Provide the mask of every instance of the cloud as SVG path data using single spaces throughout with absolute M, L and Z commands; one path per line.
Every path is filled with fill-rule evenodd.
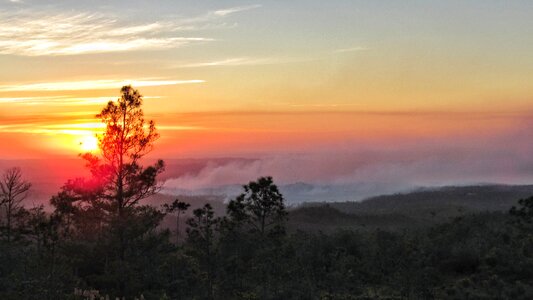
M 193 30 L 214 29 L 218 29 L 233 28 L 237 26 L 237 23 L 214 23 L 219 19 L 227 17 L 233 14 L 254 9 L 261 7 L 263 5 L 249 5 L 245 6 L 241 6 L 226 8 L 208 12 L 202 15 L 182 19 L 176 22 L 177 25 L 176 30 Z
M 116 89 L 119 87 L 126 85 L 132 85 L 136 87 L 162 86 L 169 85 L 187 84 L 202 83 L 206 81 L 202 80 L 144 80 L 96 80 L 78 81 L 56 82 L 36 83 L 20 84 L 0 85 L 0 92 L 25 91 L 63 91 L 86 90 L 97 90 Z
M 358 46 L 357 47 L 345 48 L 337 49 L 332 52 L 335 53 L 340 53 L 353 52 L 360 51 L 369 50 L 369 48 Z
M 62 101 L 65 96 L 53 96 L 49 97 L 0 97 L 0 103 L 7 104 L 30 104 L 43 102 L 44 103 L 51 101 L 50 102 Z
M 55 135 L 59 134 L 66 135 L 75 135 L 73 136 L 93 134 L 96 132 L 101 132 L 105 126 L 103 123 L 96 122 L 93 120 L 88 120 L 83 119 L 77 120 L 79 123 L 50 124 L 42 123 L 27 123 L 4 125 L 0 125 L 0 132 L 7 133 L 25 133 L 34 134 Z
M 214 15 L 223 17 L 231 14 L 249 10 L 258 8 L 262 6 L 262 5 L 257 4 L 255 5 L 241 6 L 224 9 L 217 10 L 213 12 Z
M 273 57 L 258 58 L 248 57 L 237 57 L 235 58 L 228 58 L 224 59 L 205 62 L 191 63 L 187 64 L 183 64 L 175 66 L 175 68 L 191 68 L 208 67 L 231 66 L 250 66 L 263 65 L 280 64 L 298 62 L 304 62 L 316 60 L 312 58 L 302 58 L 280 57 L 279 58 Z
M 355 108 L 361 106 L 360 104 L 356 103 L 305 103 L 301 104 L 288 102 L 279 102 L 277 103 L 272 103 L 271 105 L 287 106 L 291 107 L 304 108 Z
M 197 63 L 193 63 L 189 64 L 181 65 L 178 67 L 187 68 L 205 67 L 226 66 L 239 66 L 254 65 L 269 64 L 276 63 L 278 60 L 270 58 L 254 58 L 241 57 L 237 58 L 231 58 L 214 61 Z
M 116 96 L 88 97 L 60 96 L 43 96 L 39 97 L 0 97 L 0 103 L 6 104 L 19 105 L 28 105 L 32 106 L 36 105 L 57 106 L 95 105 L 104 105 L 109 101 L 116 98 Z M 161 98 L 160 96 L 144 96 L 143 99 L 154 99 Z
M 85 118 L 72 118 L 74 115 L 70 113 L 63 118 L 49 118 L 43 119 L 35 118 L 31 118 L 19 120 L 15 120 L 4 125 L 0 125 L 0 133 L 26 133 L 33 134 L 56 135 L 85 135 L 98 133 L 102 133 L 106 125 L 94 117 L 94 112 L 90 112 Z M 192 126 L 170 125 L 158 125 L 157 129 L 161 131 L 177 131 L 202 130 L 202 127 Z
M 214 38 L 202 37 L 186 37 L 177 35 L 176 32 L 188 30 L 210 29 L 215 27 L 224 28 L 234 27 L 236 24 L 212 24 L 208 22 L 236 12 L 254 8 L 250 6 L 233 8 L 212 12 L 205 16 L 196 18 L 139 23 L 135 23 L 125 18 L 111 15 L 84 12 L 76 13 L 54 12 L 41 12 L 32 10 L 6 11 L 0 11 L 0 54 L 6 54 L 30 56 L 59 55 L 72 55 L 141 50 L 153 50 L 175 48 L 191 44 L 214 41 Z
M 174 125 L 158 125 L 157 128 L 158 130 L 167 131 L 173 131 L 192 130 L 203 130 L 207 129 L 205 127 L 197 126 L 192 126 Z
M 192 44 L 214 41 L 211 37 L 190 37 L 180 36 L 175 33 L 182 31 L 234 28 L 238 23 L 215 23 L 216 20 L 227 17 L 233 14 L 261 7 L 261 5 L 249 5 L 227 8 L 208 12 L 198 17 L 165 19 L 151 22 L 133 22 L 128 18 L 118 15 L 83 12 L 70 12 L 38 11 L 29 9 L 13 11 L 0 11 L 0 54 L 31 56 L 46 56 L 73 55 L 144 50 L 158 50 L 174 48 Z M 17 0 L 9 0 L 14 3 L 22 2 Z

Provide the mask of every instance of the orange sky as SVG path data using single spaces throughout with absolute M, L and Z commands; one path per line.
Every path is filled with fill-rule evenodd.
M 478 138 L 504 135 L 509 132 L 514 132 L 529 118 L 528 114 L 488 112 L 343 112 L 328 111 L 304 112 L 244 112 L 155 113 L 147 116 L 156 120 L 161 136 L 154 154 L 170 158 L 189 157 L 222 156 L 241 154 L 262 154 L 286 152 L 310 152 L 328 149 L 336 149 L 345 152 L 356 150 L 358 145 L 383 144 L 391 145 L 398 141 L 435 140 Z M 2 136 L 5 145 L 0 150 L 4 158 L 15 158 L 42 157 L 63 155 L 72 156 L 89 148 L 81 143 L 90 143 L 95 132 L 99 132 L 102 125 L 89 114 L 72 116 L 59 114 L 52 117 L 33 114 L 6 118 L 8 125 L 4 125 Z
M 302 1 L 286 2 L 213 1 L 191 4 L 163 1 L 156 6 L 135 0 L 122 14 L 115 13 L 124 4 L 120 1 L 95 1 L 92 5 L 67 2 L 29 1 L 6 1 L 0 4 L 0 99 L 0 158 L 44 158 L 54 156 L 73 156 L 86 149 L 101 125 L 94 117 L 108 100 L 115 99 L 122 84 L 133 84 L 145 97 L 144 109 L 148 117 L 155 120 L 162 135 L 154 155 L 169 157 L 221 156 L 242 154 L 321 151 L 325 149 L 351 152 L 363 145 L 390 147 L 398 141 L 437 140 L 452 142 L 459 139 L 500 137 L 519 130 L 533 109 L 533 73 L 531 4 L 523 1 L 505 5 L 497 1 L 486 1 L 482 6 L 457 0 L 439 4 L 420 1 L 401 5 L 396 2 L 370 3 L 366 1 Z

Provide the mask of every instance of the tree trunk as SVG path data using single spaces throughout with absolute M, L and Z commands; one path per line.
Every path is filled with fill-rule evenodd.
M 179 246 L 180 227 L 180 211 L 178 210 L 177 214 L 176 231 L 176 245 Z
M 6 231 L 7 229 L 7 239 L 8 245 L 10 244 L 11 240 L 11 228 L 12 210 L 11 201 L 8 201 L 6 209 L 6 214 L 7 222 L 6 227 L 7 225 Z M 9 197 L 11 197 L 10 195 Z

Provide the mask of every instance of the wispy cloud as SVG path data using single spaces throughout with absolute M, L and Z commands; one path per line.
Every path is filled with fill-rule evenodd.
M 195 63 L 180 65 L 178 67 L 188 68 L 203 67 L 228 66 L 239 66 L 248 65 L 269 64 L 276 63 L 278 60 L 270 58 L 255 58 L 239 57 L 237 58 L 230 58 L 219 60 L 204 62 Z
M 356 46 L 358 47 L 345 48 L 337 49 L 332 52 L 335 53 L 341 53 L 352 52 L 368 50 L 370 49 L 366 47 Z
M 55 101 L 60 101 L 66 96 L 53 96 L 51 97 L 0 97 L 0 103 L 7 104 L 11 103 L 15 104 L 24 103 L 42 102 Z
M 207 67 L 230 66 L 245 66 L 262 65 L 279 64 L 297 62 L 302 62 L 311 61 L 317 59 L 309 58 L 302 58 L 278 57 L 280 58 L 272 57 L 259 58 L 247 57 L 237 57 L 233 58 L 229 58 L 223 59 L 204 62 L 190 63 L 186 64 L 182 64 L 173 66 L 179 68 L 190 68 Z
M 103 132 L 106 124 L 90 119 L 80 119 L 78 120 L 73 120 L 75 123 L 48 124 L 38 123 L 24 123 L 5 125 L 0 125 L 0 133 L 26 133 L 33 134 L 56 135 L 60 134 L 63 135 L 90 135 Z M 206 128 L 195 126 L 167 125 L 157 125 L 158 130 L 167 131 L 180 131 L 199 130 L 203 130 Z
M 63 96 L 50 96 L 48 97 L 45 96 L 41 97 L 0 97 L 0 104 L 28 105 L 34 106 L 35 105 L 58 106 L 97 105 L 102 105 L 116 98 L 116 96 L 92 97 L 85 97 Z M 144 99 L 154 99 L 161 98 L 160 96 L 145 96 Z
M 207 129 L 207 128 L 199 126 L 192 126 L 174 125 L 158 125 L 157 128 L 158 130 L 169 131 L 173 131 L 192 130 L 203 130 Z
M 103 123 L 96 122 L 93 120 L 87 120 L 83 119 L 81 120 L 73 120 L 77 123 L 50 124 L 36 123 L 24 123 L 5 125 L 0 125 L 0 132 L 7 133 L 25 133 L 36 134 L 55 135 L 59 134 L 68 135 L 84 135 L 97 133 L 102 131 L 105 126 Z
M 213 24 L 214 20 L 226 17 L 232 14 L 260 7 L 260 5 L 248 5 L 212 11 L 198 17 L 161 20 L 152 22 L 136 23 L 121 16 L 82 12 L 75 13 L 69 12 L 43 12 L 32 10 L 0 11 L 0 54 L 6 54 L 30 56 L 56 55 L 72 55 L 141 50 L 153 50 L 175 48 L 195 43 L 209 42 L 215 39 L 207 37 L 178 36 L 176 32 L 218 28 L 230 28 L 235 27 L 237 23 L 227 23 Z
M 209 61 L 189 63 L 177 64 L 170 68 L 191 68 L 208 67 L 231 66 L 251 66 L 260 65 L 281 64 L 314 61 L 324 59 L 324 57 L 314 56 L 316 57 L 304 56 L 298 57 L 232 57 Z M 369 48 L 363 47 L 353 47 L 351 48 L 345 48 L 334 50 L 329 53 L 343 53 L 361 51 L 369 50 Z
M 302 108 L 340 108 L 357 107 L 361 106 L 360 104 L 356 103 L 304 103 L 300 104 L 300 103 L 281 102 L 279 103 L 271 103 L 274 105 Z
M 230 8 L 217 10 L 213 12 L 214 15 L 221 16 L 226 16 L 231 14 L 249 10 L 258 8 L 262 6 L 262 5 L 257 4 L 255 5 L 251 5 L 234 7 Z
M 210 11 L 202 15 L 181 19 L 175 22 L 176 26 L 176 30 L 192 30 L 213 29 L 232 28 L 237 26 L 237 23 L 228 23 L 224 22 L 220 23 L 217 23 L 219 19 L 227 17 L 233 14 L 250 10 L 261 7 L 263 6 L 258 4 L 256 5 L 239 6 Z
M 142 87 L 161 86 L 170 85 L 187 84 L 202 83 L 206 81 L 202 80 L 91 80 L 79 81 L 55 82 L 35 83 L 20 84 L 0 85 L 0 92 L 25 91 L 63 91 L 86 90 L 97 90 L 116 89 L 121 86 L 128 85 L 132 85 L 136 87 Z M 17 98 L 5 98 L 13 100 Z
M 0 123 L 0 134 L 5 133 L 44 134 L 42 135 L 92 135 L 96 133 L 102 133 L 106 125 L 95 117 L 97 111 L 76 111 L 72 112 L 33 115 L 15 116 L 6 116 L 6 122 Z M 165 123 L 158 122 L 157 129 L 163 131 L 178 131 L 205 130 L 206 128 L 201 126 L 186 124 L 177 124 L 173 121 Z M 111 100 L 108 97 L 107 101 Z

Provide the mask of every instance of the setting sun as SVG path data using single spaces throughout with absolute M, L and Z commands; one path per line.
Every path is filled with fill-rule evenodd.
M 81 149 L 82 150 L 86 152 L 94 151 L 98 149 L 98 139 L 93 135 L 86 135 L 88 136 L 83 136 L 80 140 L 79 144 Z

